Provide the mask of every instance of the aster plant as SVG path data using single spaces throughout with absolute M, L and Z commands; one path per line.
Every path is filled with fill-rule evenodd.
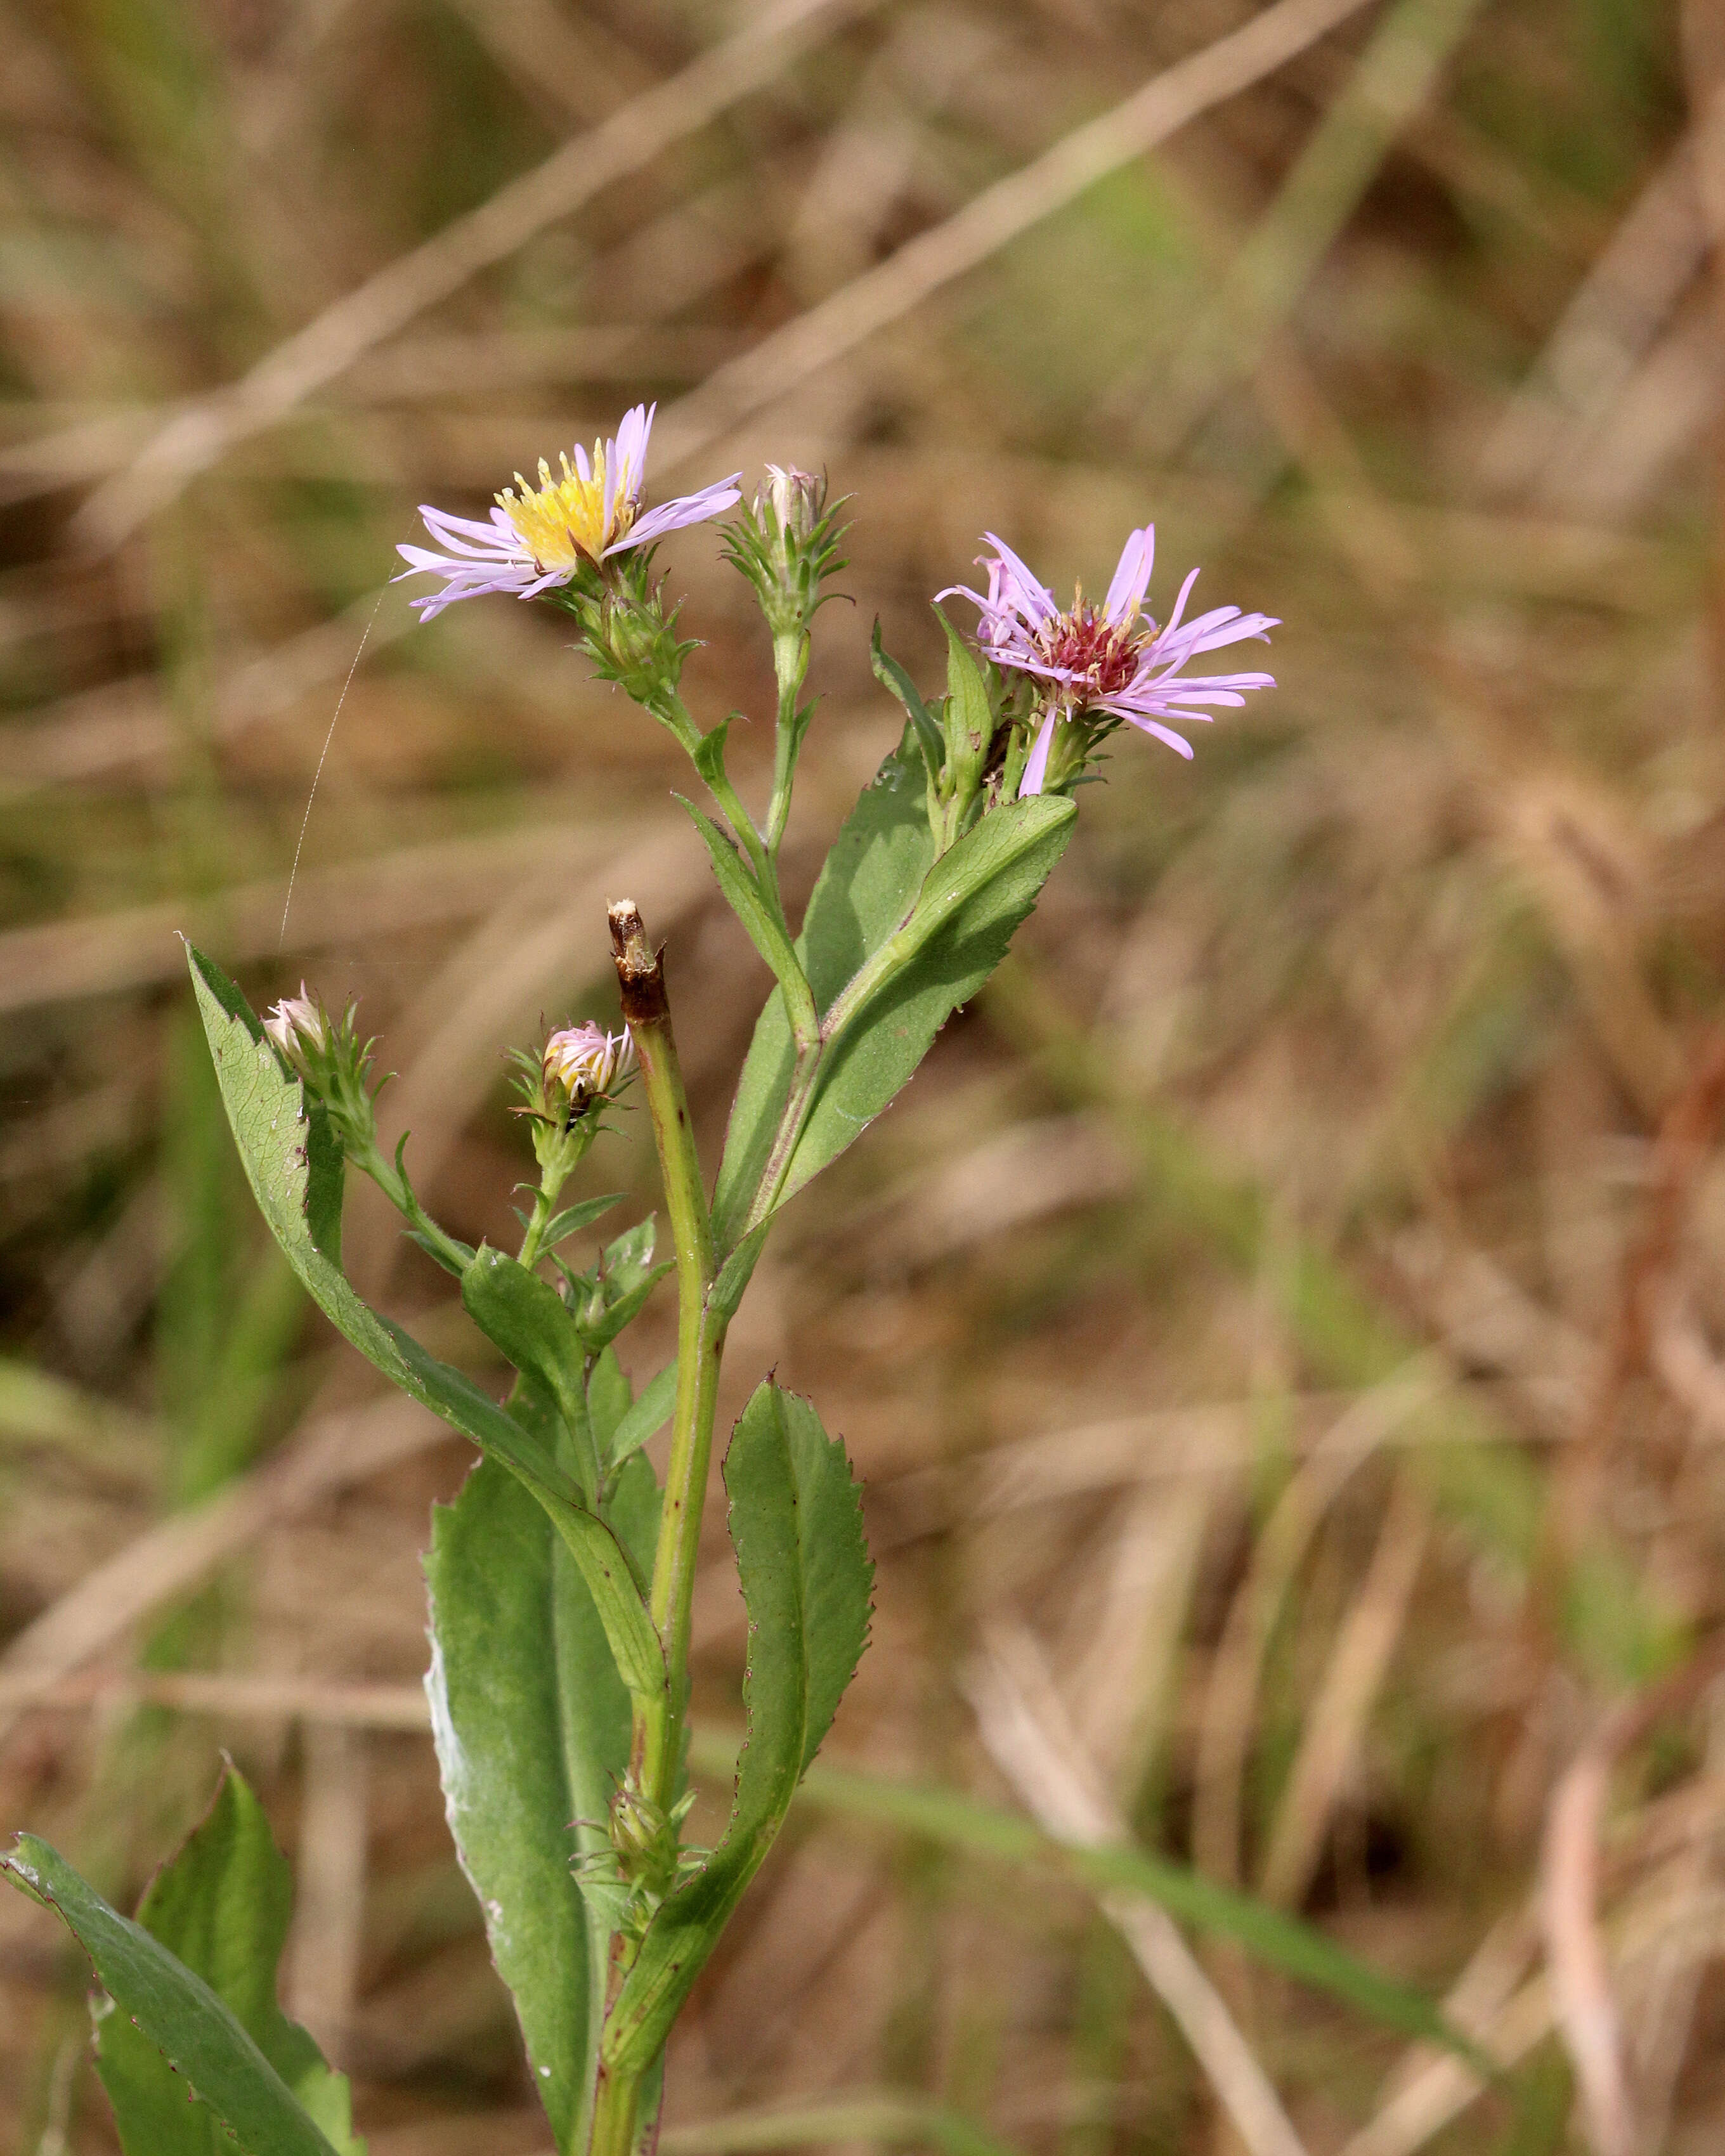
M 372 1045 L 303 985 L 260 1021 L 213 959 L 193 950 L 190 973 L 228 1112 L 259 1206 L 301 1281 L 330 1321 L 392 1381 L 475 1442 L 481 1456 L 454 1503 L 437 1511 L 429 1557 L 432 1716 L 450 1825 L 509 1986 L 558 2151 L 624 2156 L 652 2144 L 667 2035 L 822 1742 L 867 1640 L 872 1578 L 850 1467 L 809 1401 L 762 1378 L 727 1439 L 722 1474 L 748 1626 L 747 1724 L 727 1826 L 711 1848 L 690 1842 L 686 1768 L 691 1604 L 727 1332 L 779 1211 L 890 1105 L 951 1014 L 988 981 L 1072 834 L 1075 788 L 1122 725 L 1191 753 L 1176 727 L 1271 684 L 1267 674 L 1188 675 L 1191 661 L 1275 625 L 1232 607 L 1184 620 L 1191 577 L 1162 625 L 1146 611 L 1153 534 L 1133 532 L 1103 602 L 1061 608 L 1004 541 L 988 536 L 983 591 L 951 590 L 979 611 L 970 642 L 945 617 L 946 685 L 928 698 L 873 635 L 873 670 L 904 712 L 903 734 L 845 821 L 794 928 L 778 865 L 811 702 L 803 698 L 813 627 L 841 563 L 839 511 L 819 480 L 777 466 L 747 504 L 734 475 L 654 509 L 643 506 L 652 413 L 636 407 L 615 434 L 501 493 L 487 521 L 422 511 L 437 550 L 404 545 L 405 576 L 435 579 L 420 613 L 500 594 L 560 608 L 594 668 L 681 744 L 697 784 L 685 807 L 721 892 L 774 978 L 741 1072 L 716 1173 L 697 1158 L 661 954 L 633 896 L 609 908 L 623 1029 L 572 1024 L 512 1054 L 518 1115 L 536 1166 L 515 1250 L 469 1246 L 433 1219 L 377 1135 Z M 173 2156 L 218 2145 L 214 2121 L 253 2156 L 325 2156 L 355 2149 L 345 2084 L 274 2005 L 288 1882 L 254 1800 L 230 1769 L 211 1815 L 130 1922 L 114 1913 L 52 1849 L 26 1836 L 8 1862 L 15 1882 L 61 1911 L 119 2008 L 100 2020 L 100 2061 L 129 2156 Z M 772 641 L 777 746 L 764 814 L 746 804 L 726 771 L 728 719 L 703 726 L 681 697 L 686 643 L 652 565 L 659 538 L 732 511 L 720 544 L 757 598 Z M 341 1269 L 343 1182 L 350 1164 L 377 1183 L 515 1377 L 501 1400 L 364 1303 Z M 562 1203 L 565 1189 L 624 1097 L 645 1107 L 659 1159 L 669 1255 L 651 1218 L 582 1253 L 614 1195 Z M 677 1354 L 635 1389 L 619 1339 L 666 1276 L 675 1276 Z M 669 1424 L 662 1479 L 644 1448 Z

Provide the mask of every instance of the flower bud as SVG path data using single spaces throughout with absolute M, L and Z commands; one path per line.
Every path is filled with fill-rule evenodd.
M 376 1150 L 376 1130 L 373 1103 L 376 1089 L 370 1080 L 372 1043 L 360 1040 L 356 1026 L 357 1004 L 350 1004 L 340 1019 L 334 1019 L 303 982 L 298 996 L 280 999 L 263 1021 L 265 1032 L 305 1088 L 326 1110 L 335 1134 L 347 1155 L 362 1161 Z
M 808 540 L 819 521 L 825 506 L 826 482 L 793 466 L 781 466 L 770 464 L 765 467 L 769 479 L 764 493 L 757 493 L 754 511 L 764 526 L 769 506 L 783 542 L 790 544 Z
M 822 582 L 845 566 L 837 551 L 841 532 L 834 521 L 843 503 L 829 506 L 826 480 L 793 466 L 768 465 L 766 482 L 756 493 L 753 502 L 723 528 L 725 555 L 754 588 L 773 637 L 801 640 L 822 600 Z
M 581 1116 L 593 1100 L 608 1095 L 615 1081 L 625 1075 L 634 1063 L 634 1043 L 627 1025 L 614 1036 L 589 1020 L 578 1026 L 563 1029 L 548 1036 L 542 1058 L 547 1080 L 562 1086 L 567 1096 L 571 1116 Z
M 314 1061 L 326 1055 L 330 1027 L 326 1014 L 302 979 L 299 996 L 278 1000 L 263 1022 L 264 1029 L 302 1081 L 309 1079 Z
M 614 1036 L 591 1021 L 552 1033 L 538 1051 L 512 1050 L 522 1105 L 514 1111 L 528 1118 L 544 1191 L 554 1196 L 585 1157 L 598 1132 L 601 1110 L 615 1094 L 634 1065 L 634 1044 L 627 1026 Z

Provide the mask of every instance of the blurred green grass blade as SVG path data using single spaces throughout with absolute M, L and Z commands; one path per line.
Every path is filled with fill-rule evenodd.
M 1262 1961 L 1353 2006 L 1380 2025 L 1454 2051 L 1481 2073 L 1496 2074 L 1495 2066 L 1446 2020 L 1426 1994 L 1382 1974 L 1308 1924 L 1137 1846 L 1087 1847 L 1060 1842 L 1020 1815 L 956 1792 L 816 1763 L 804 1778 L 798 1801 L 1078 1883 L 1095 1893 L 1122 1891 L 1142 1895 L 1200 1931 L 1235 1940 Z M 691 1741 L 691 1763 L 699 1771 L 719 1774 L 734 1763 L 734 1747 L 724 1738 L 696 1732 Z
M 59 1913 L 89 1957 L 105 1989 L 177 2069 L 185 2083 L 225 2122 L 247 2156 L 340 2156 L 231 2010 L 203 1979 L 189 1969 L 140 1925 L 119 1916 L 49 1844 L 25 1834 L 0 1862 L 0 1869 L 28 1897 Z
M 661 2156 L 742 2156 L 743 2152 L 855 2143 L 886 2146 L 928 2143 L 948 2156 L 1016 2156 L 1013 2145 L 1001 2140 L 971 2116 L 911 2092 L 864 2092 L 797 2107 L 748 2112 L 668 2129 L 659 2137 Z
M 12 1358 L 0 1358 L 0 1443 L 49 1447 L 90 1467 L 141 1486 L 151 1486 L 159 1476 L 162 1440 L 158 1427 L 70 1383 Z
M 1400 0 L 1380 21 L 1348 81 L 1314 131 L 1275 199 L 1240 249 L 1217 300 L 1177 360 L 1169 408 L 1161 424 L 1172 437 L 1192 425 L 1229 386 L 1253 371 L 1273 331 L 1290 316 L 1363 199 L 1401 131 L 1430 95 L 1441 70 L 1478 12 L 1482 0 Z

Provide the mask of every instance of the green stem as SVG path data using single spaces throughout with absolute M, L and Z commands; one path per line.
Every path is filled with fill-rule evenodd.
M 804 726 L 800 721 L 798 700 L 809 664 L 811 641 L 806 629 L 800 626 L 774 635 L 774 666 L 778 692 L 773 787 L 765 841 L 769 859 L 776 865 L 789 814 L 796 766 Z
M 643 2076 L 640 2072 L 620 2072 L 601 2063 L 596 2091 L 588 2156 L 633 2156 Z
M 408 1221 L 410 1227 L 438 1248 L 445 1261 L 458 1276 L 465 1270 L 470 1255 L 424 1211 L 407 1176 L 400 1156 L 406 1142 L 404 1135 L 394 1163 L 390 1163 L 374 1144 L 365 1152 L 356 1152 L 352 1156 L 354 1164 L 368 1175 Z
M 796 1055 L 789 1090 L 769 1156 L 754 1198 L 737 1240 L 741 1244 L 777 1207 L 796 1146 L 809 1111 L 827 1045 L 819 1039 Z
M 671 1029 L 660 961 L 648 943 L 639 911 L 627 901 L 610 908 L 610 920 L 623 1004 L 641 1068 L 673 1235 L 679 1291 L 677 1389 L 649 1610 L 665 1656 L 666 1691 L 637 1718 L 634 1754 L 641 1792 L 650 1802 L 668 1811 L 675 1801 L 685 1707 L 693 1590 L 726 1321 L 706 1305 L 716 1269 L 709 1211 Z
M 819 1016 L 807 978 L 796 953 L 777 876 L 777 840 L 766 844 L 725 769 L 723 730 L 704 735 L 674 690 L 662 690 L 647 708 L 679 738 L 747 859 L 753 887 L 776 933 L 778 956 L 768 957 L 784 993 L 793 1034 L 800 1046 L 810 1045 L 819 1035 Z M 788 814 L 789 781 L 795 758 L 794 740 L 787 749 L 787 729 L 783 724 L 784 690 L 781 686 L 778 761 L 787 792 L 784 813 Z M 776 777 L 773 812 L 783 828 Z M 794 688 L 790 698 L 794 733 Z

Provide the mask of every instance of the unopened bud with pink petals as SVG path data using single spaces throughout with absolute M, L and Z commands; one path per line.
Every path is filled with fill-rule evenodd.
M 330 1022 L 319 1001 L 309 993 L 303 979 L 299 995 L 278 1000 L 263 1022 L 264 1029 L 301 1078 L 308 1076 L 308 1063 L 326 1055 L 331 1031 Z
M 608 1094 L 614 1084 L 633 1067 L 634 1044 L 627 1025 L 617 1034 L 609 1034 L 593 1021 L 554 1032 L 547 1041 L 542 1056 L 546 1075 L 561 1085 L 569 1096 L 572 1112 L 579 1114 L 589 1101 Z
M 371 1082 L 372 1042 L 360 1039 L 357 1027 L 357 1005 L 351 1003 L 340 1018 L 335 1018 L 302 981 L 299 994 L 278 1000 L 263 1022 L 265 1032 L 302 1084 L 308 1096 L 320 1102 L 328 1113 L 331 1127 L 347 1156 L 365 1166 L 377 1152 L 373 1099 L 377 1088 Z

